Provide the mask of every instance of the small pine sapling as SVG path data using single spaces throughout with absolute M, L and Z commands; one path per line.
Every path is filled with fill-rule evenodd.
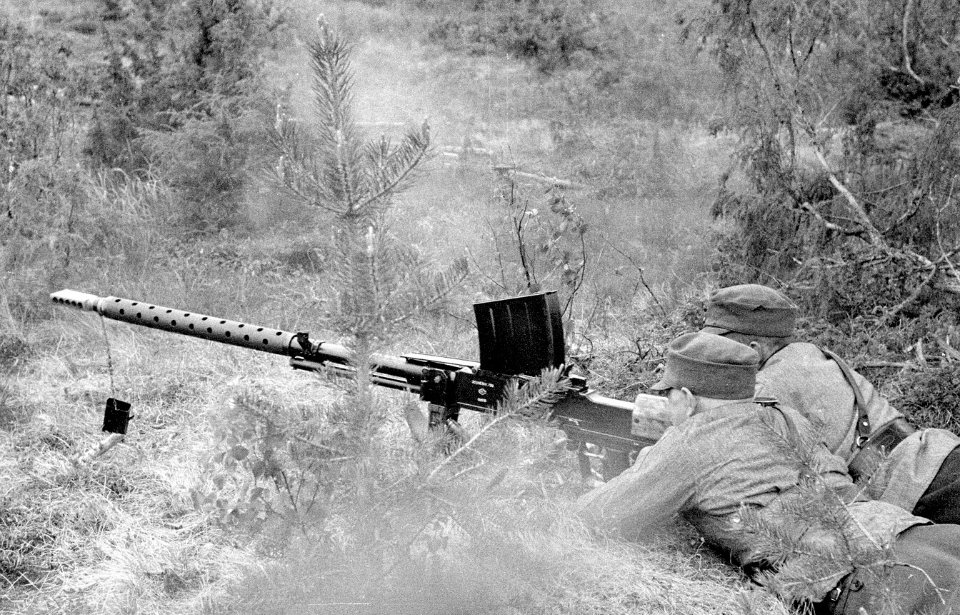
M 411 130 L 395 145 L 385 138 L 367 144 L 362 139 L 351 112 L 353 74 L 351 69 L 349 44 L 321 20 L 316 39 L 308 46 L 314 75 L 313 88 L 318 123 L 310 134 L 295 120 L 278 110 L 274 143 L 279 156 L 275 179 L 299 201 L 331 216 L 338 256 L 334 269 L 338 306 L 338 326 L 351 335 L 356 359 L 355 408 L 344 416 L 351 426 L 349 432 L 358 451 L 357 488 L 363 498 L 369 493 L 376 435 L 385 417 L 373 401 L 370 386 L 369 360 L 377 339 L 383 336 L 393 308 L 390 299 L 398 287 L 398 272 L 391 265 L 396 248 L 385 230 L 385 216 L 393 196 L 403 189 L 428 153 L 430 134 L 427 124 Z
M 788 603 L 808 606 L 836 586 L 852 568 L 866 570 L 879 586 L 889 583 L 891 568 L 902 565 L 895 560 L 891 544 L 883 540 L 861 522 L 850 507 L 853 502 L 864 498 L 862 493 L 840 493 L 825 481 L 827 451 L 822 445 L 819 431 L 803 434 L 793 425 L 788 423 L 785 431 L 772 420 L 764 420 L 757 428 L 756 436 L 774 444 L 780 457 L 791 462 L 798 469 L 799 481 L 795 494 L 778 499 L 775 506 L 760 508 L 742 506 L 739 514 L 744 532 L 753 536 L 755 547 L 770 567 L 755 576 L 759 583 Z

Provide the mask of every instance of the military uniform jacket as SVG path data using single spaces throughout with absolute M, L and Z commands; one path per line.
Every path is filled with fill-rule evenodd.
M 772 355 L 757 374 L 757 395 L 771 397 L 798 411 L 816 425 L 822 425 L 822 438 L 829 450 L 849 462 L 857 452 L 854 446 L 857 414 L 854 394 L 840 368 L 815 345 L 807 343 L 792 343 Z M 870 491 L 874 497 L 909 510 L 913 509 L 936 475 L 945 458 L 960 442 L 956 435 L 943 429 L 926 429 L 912 434 L 894 448 L 886 462 L 871 479 Z M 903 416 L 860 374 L 852 372 L 867 406 L 871 429 L 875 431 L 891 421 Z
M 763 584 L 767 571 L 788 565 L 822 581 L 799 597 L 818 601 L 854 567 L 849 549 L 862 550 L 889 544 L 902 530 L 925 521 L 883 501 L 857 501 L 858 492 L 847 473 L 844 460 L 829 453 L 820 442 L 810 445 L 816 431 L 796 411 L 749 403 L 733 403 L 695 414 L 680 425 L 668 428 L 656 444 L 642 450 L 633 466 L 615 478 L 581 497 L 577 503 L 579 515 L 590 523 L 638 536 L 646 535 L 678 512 L 686 515 L 710 543 L 729 553 L 732 559 Z M 831 512 L 839 521 L 833 526 L 810 514 L 809 507 L 818 497 L 834 505 Z M 799 456 L 786 445 L 792 430 L 800 434 L 804 453 Z M 788 542 L 780 543 L 770 537 L 779 537 Z M 811 467 L 817 475 L 809 477 Z

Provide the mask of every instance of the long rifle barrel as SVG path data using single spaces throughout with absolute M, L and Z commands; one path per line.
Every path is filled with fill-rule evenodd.
M 165 307 L 111 296 L 103 297 L 71 290 L 63 290 L 51 294 L 51 299 L 56 303 L 98 313 L 109 319 L 232 345 L 240 346 L 280 355 L 297 356 L 304 352 L 294 333 Z M 350 358 L 345 354 L 343 358 L 346 362 Z
M 111 296 L 103 297 L 73 290 L 62 290 L 51 294 L 51 300 L 58 304 L 98 313 L 105 318 L 217 342 L 290 357 L 295 368 L 310 369 L 314 363 L 337 372 L 353 372 L 354 353 L 341 345 L 311 340 L 306 334 L 290 332 Z M 378 385 L 418 392 L 423 369 L 414 356 L 409 359 L 378 354 L 371 357 L 371 376 Z M 459 362 L 456 368 L 467 366 L 468 362 Z

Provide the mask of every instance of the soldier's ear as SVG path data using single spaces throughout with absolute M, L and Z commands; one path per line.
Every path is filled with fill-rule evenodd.
M 683 387 L 679 390 L 682 397 L 682 402 L 686 409 L 686 413 L 688 416 L 692 415 L 696 408 L 697 404 L 697 399 L 690 389 Z

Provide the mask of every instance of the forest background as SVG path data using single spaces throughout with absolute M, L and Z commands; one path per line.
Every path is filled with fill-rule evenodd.
M 673 1 L 647 8 L 604 0 L 373 1 L 241 0 L 42 0 L 2 3 L 2 199 L 0 215 L 0 613 L 570 612 L 777 613 L 788 607 L 737 576 L 679 526 L 641 545 L 593 538 L 569 515 L 570 502 L 585 489 L 574 454 L 557 445 L 558 433 L 540 422 L 466 417 L 467 433 L 483 435 L 453 461 L 412 437 L 404 418 L 423 410 L 409 398 L 292 372 L 276 358 L 58 311 L 47 295 L 62 288 L 140 299 L 392 353 L 413 351 L 475 360 L 470 303 L 544 289 L 560 291 L 570 357 L 603 394 L 628 400 L 654 379 L 668 340 L 701 324 L 705 297 L 720 284 L 757 281 L 783 289 L 805 310 L 800 333 L 848 357 L 918 424 L 953 428 L 960 376 L 957 307 L 960 19 L 950 2 L 811 2 Z M 349 201 L 310 183 L 306 168 L 343 143 L 365 142 L 413 175 L 355 220 Z M 349 44 L 352 132 L 331 131 L 310 54 L 321 20 Z M 87 464 L 73 461 L 97 441 L 102 402 L 110 395 L 132 401 L 136 417 L 128 441 Z M 363 257 L 383 272 L 366 278 Z

